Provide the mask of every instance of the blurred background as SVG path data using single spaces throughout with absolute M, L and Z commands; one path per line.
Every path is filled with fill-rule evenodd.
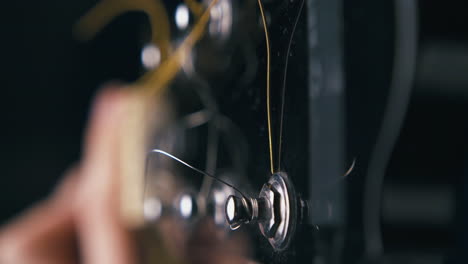
M 0 223 L 4 222 L 22 210 L 43 198 L 50 192 L 63 173 L 80 159 L 81 143 L 92 98 L 99 87 L 112 81 L 127 82 L 133 81 L 139 76 L 140 64 L 140 44 L 141 24 L 145 22 L 144 17 L 130 14 L 117 19 L 112 26 L 105 29 L 94 41 L 87 43 L 77 41 L 73 34 L 73 27 L 80 17 L 96 3 L 96 1 L 26 1 L 20 2 L 8 1 L 4 3 L 1 27 L 2 67 L 2 115 L 1 144 L 3 148 L 1 162 L 2 171 Z
M 96 1 L 49 1 L 8 1 L 3 3 L 1 23 L 1 94 L 0 165 L 1 170 L 0 195 L 1 199 L 0 224 L 47 196 L 66 169 L 80 158 L 81 144 L 91 101 L 97 89 L 110 81 L 131 82 L 141 75 L 140 55 L 146 20 L 139 14 L 127 14 L 115 20 L 91 42 L 78 42 L 73 35 L 73 25 Z M 418 22 L 416 68 L 413 88 L 406 116 L 386 172 L 382 205 L 383 232 L 386 247 L 396 252 L 407 252 L 408 247 L 426 257 L 421 263 L 465 263 L 468 240 L 468 161 L 468 20 L 466 16 L 468 5 L 466 1 L 445 1 L 426 0 L 418 2 Z M 392 1 L 352 0 L 343 4 L 346 76 L 349 87 L 347 94 L 348 128 L 348 157 L 357 157 L 358 163 L 355 172 L 350 178 L 348 196 L 350 200 L 361 201 L 363 197 L 364 174 L 379 130 L 391 78 L 393 58 L 394 14 Z M 361 203 L 355 202 L 349 206 L 349 226 L 360 226 Z M 351 241 L 362 242 L 361 236 L 350 233 Z M 359 227 L 350 231 L 359 232 Z

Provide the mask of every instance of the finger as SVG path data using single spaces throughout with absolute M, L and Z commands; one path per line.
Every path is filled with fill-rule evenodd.
M 30 263 L 39 264 L 69 264 L 76 263 L 77 257 L 77 253 L 73 225 L 72 214 L 69 203 L 73 194 L 70 187 L 75 182 L 77 171 L 73 170 L 68 174 L 56 193 L 48 199 L 40 203 L 33 208 L 28 210 L 12 222 L 4 227 L 0 232 L 0 263 L 7 263 L 26 264 Z
M 125 106 L 127 95 L 124 90 L 108 89 L 99 95 L 96 101 L 87 134 L 84 149 L 85 156 L 83 157 L 82 178 L 79 188 L 76 203 L 76 212 L 77 226 L 84 263 L 89 264 L 111 263 L 120 264 L 127 264 L 135 262 L 133 242 L 129 233 L 123 226 L 118 209 L 119 195 L 118 147 L 119 141 L 119 127 L 124 116 Z

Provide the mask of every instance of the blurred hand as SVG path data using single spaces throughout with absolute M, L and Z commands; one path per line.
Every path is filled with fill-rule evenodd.
M 84 142 L 82 159 L 78 165 L 69 171 L 51 196 L 27 211 L 7 225 L 0 229 L 0 264 L 132 264 L 137 262 L 135 241 L 121 221 L 119 209 L 119 183 L 120 175 L 119 130 L 124 125 L 127 108 L 133 97 L 128 90 L 118 89 L 106 89 L 99 94 L 94 104 Z M 249 241 L 243 233 L 236 233 L 227 237 L 223 231 L 217 230 L 210 219 L 199 222 L 196 231 L 187 237 L 188 232 L 175 221 L 161 221 L 159 231 L 166 242 L 166 246 L 150 245 L 150 251 L 155 252 L 154 247 L 161 248 L 167 253 L 191 263 L 255 263 L 249 260 Z M 163 256 L 158 255 L 152 262 L 165 262 Z
M 69 264 L 73 263 L 96 264 L 110 263 L 115 264 L 125 264 L 136 263 L 135 249 L 131 235 L 124 227 L 120 219 L 118 204 L 119 198 L 117 134 L 121 122 L 125 104 L 128 97 L 127 91 L 114 89 L 106 89 L 99 94 L 95 102 L 85 140 L 82 159 L 78 166 L 67 173 L 62 182 L 51 196 L 23 214 L 9 224 L 0 229 L 0 264 Z

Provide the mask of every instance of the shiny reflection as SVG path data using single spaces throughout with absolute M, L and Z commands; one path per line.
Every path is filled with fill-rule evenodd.
M 201 98 L 203 109 L 197 106 L 180 116 L 173 116 L 166 129 L 156 131 L 155 142 L 151 144 L 151 151 L 146 166 L 145 181 L 146 199 L 150 199 L 145 206 L 148 214 L 146 227 L 154 233 L 143 231 L 155 244 L 145 242 L 147 253 L 143 253 L 148 260 L 143 263 L 252 263 L 253 249 L 252 241 L 258 233 L 250 232 L 250 226 L 240 228 L 234 232 L 230 230 L 226 217 L 225 207 L 227 198 L 237 193 L 231 185 L 238 186 L 245 193 L 249 187 L 248 180 L 244 179 L 247 156 L 246 143 L 241 130 L 231 120 L 217 112 L 216 103 L 209 92 L 209 87 L 194 85 Z M 211 171 L 205 163 L 209 157 L 219 158 L 219 151 L 229 151 L 229 155 L 219 163 L 213 162 L 212 168 L 214 177 L 218 179 L 204 192 L 203 187 L 203 174 L 182 162 L 185 162 L 203 170 Z M 151 197 L 159 197 L 163 208 L 157 221 L 150 221 L 154 213 L 151 209 Z M 219 136 L 219 141 L 213 152 L 207 151 L 212 141 Z M 196 142 L 205 137 L 209 139 L 206 147 Z
M 235 215 L 235 205 L 233 201 L 234 201 L 233 199 L 229 199 L 226 205 L 226 214 L 228 219 L 234 219 Z
M 146 235 L 143 253 L 144 263 L 252 263 L 252 234 L 248 233 L 247 229 L 241 228 L 235 232 L 230 231 L 227 224 L 225 210 L 226 199 L 235 191 L 220 182 L 215 183 L 209 195 L 209 210 L 199 210 L 198 197 L 198 189 L 186 180 L 192 177 L 173 164 L 173 160 L 164 156 L 156 156 L 149 164 L 146 198 L 144 202 L 145 217 L 147 222 L 146 227 L 152 232 L 142 231 Z M 222 174 L 227 178 L 235 178 L 237 174 Z
M 190 218 L 194 216 L 195 215 L 195 211 L 196 205 L 195 206 L 196 201 L 195 200 L 191 195 L 187 194 L 183 194 L 180 198 L 179 203 L 179 207 L 180 215 L 184 218 Z
M 208 216 L 193 218 L 196 213 L 196 201 L 190 193 L 184 193 L 179 196 L 177 207 L 177 214 L 172 214 L 162 213 L 156 222 L 147 222 L 147 228 L 141 233 L 145 235 L 144 247 L 141 252 L 144 263 L 204 263 L 208 264 L 215 263 L 252 263 L 253 256 L 251 238 L 244 228 L 235 232 L 231 232 L 224 229 L 220 229 L 212 217 Z M 145 206 L 149 213 L 155 213 L 153 209 L 159 205 L 158 199 L 154 199 L 147 199 Z
M 233 20 L 232 15 L 232 5 L 230 1 L 226 0 L 220 0 L 212 9 L 210 13 L 211 19 L 209 26 L 209 32 L 211 36 L 215 36 L 223 40 L 227 39 L 231 33 Z
M 142 50 L 141 57 L 141 61 L 144 67 L 148 70 L 154 69 L 155 68 L 160 64 L 161 58 L 161 54 L 160 49 L 156 46 L 152 44 L 147 44 Z
M 144 216 L 147 221 L 155 221 L 159 219 L 161 217 L 162 213 L 162 205 L 161 201 L 157 198 L 149 198 L 144 201 L 143 209 L 144 211 Z
M 213 217 L 216 225 L 221 226 L 227 226 L 225 213 L 224 206 L 225 202 L 227 198 L 226 192 L 219 191 L 215 190 L 214 192 L 213 190 L 213 200 L 215 208 L 214 209 Z
M 188 27 L 190 15 L 188 7 L 184 4 L 179 4 L 175 12 L 175 21 L 177 26 L 180 30 L 184 30 Z

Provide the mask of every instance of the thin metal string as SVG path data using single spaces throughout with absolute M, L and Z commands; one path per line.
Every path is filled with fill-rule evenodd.
M 298 23 L 300 18 L 305 1 L 306 0 L 302 0 L 301 4 L 298 11 L 290 37 L 286 54 L 284 73 L 282 89 L 281 105 L 280 122 L 279 138 L 278 153 L 278 171 L 280 171 L 281 167 L 281 158 L 282 146 L 283 128 L 285 99 L 285 95 L 287 79 L 288 68 L 289 60 L 290 53 L 293 40 Z
M 158 149 L 152 149 L 147 153 L 147 157 L 145 167 L 145 181 L 146 181 L 148 174 L 149 163 L 153 154 L 161 154 L 170 158 L 195 171 L 203 175 L 211 178 L 226 185 L 231 188 L 238 192 L 243 198 L 248 200 L 251 198 L 250 197 L 246 195 L 237 188 L 223 180 L 219 179 L 218 177 L 214 176 L 211 174 L 201 170 L 193 166 L 173 155 L 162 150 Z M 147 185 L 145 182 L 145 186 Z M 146 187 L 145 190 L 143 191 L 146 191 Z
M 267 55 L 267 75 L 266 79 L 267 99 L 267 114 L 268 130 L 269 146 L 270 166 L 270 170 L 273 175 L 274 172 L 273 148 L 272 139 L 271 116 L 270 95 L 270 58 L 271 53 L 270 50 L 270 46 L 269 37 L 266 19 L 264 12 L 263 5 L 261 0 L 258 0 L 258 3 L 264 28 L 266 45 Z

